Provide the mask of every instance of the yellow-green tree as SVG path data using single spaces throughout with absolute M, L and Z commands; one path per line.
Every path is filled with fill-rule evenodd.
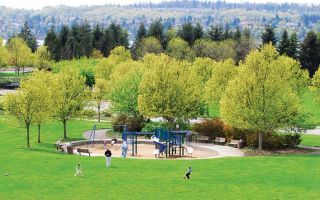
M 131 59 L 131 53 L 123 47 L 121 45 L 120 47 L 116 47 L 113 51 L 112 49 L 110 56 L 107 58 L 101 59 L 95 68 L 95 75 L 96 79 L 100 79 L 109 80 L 112 73 L 113 68 L 120 63 L 123 62 L 127 61 Z
M 50 57 L 50 53 L 47 48 L 46 46 L 42 46 L 38 48 L 35 54 L 35 67 L 40 70 L 50 70 L 51 66 Z
M 9 61 L 9 53 L 7 49 L 3 46 L 2 47 L 3 41 L 1 37 L 0 40 L 0 68 L 6 67 L 8 65 Z
M 13 38 L 12 37 L 9 43 L 8 41 L 8 45 L 7 47 L 9 51 L 10 58 L 10 64 L 15 67 L 18 74 L 20 73 L 20 72 L 21 67 L 24 73 L 24 67 L 28 65 L 32 65 L 33 61 L 32 58 L 32 54 L 31 50 L 27 45 L 25 41 L 21 38 L 17 37 Z
M 208 104 L 215 103 L 219 103 L 227 85 L 229 81 L 233 79 L 236 74 L 236 66 L 234 61 L 230 59 L 227 60 L 218 62 L 215 63 L 213 68 L 212 69 L 212 74 L 210 79 L 206 82 L 205 87 L 205 99 Z
M 191 61 L 195 58 L 195 54 L 191 48 L 190 48 L 188 43 L 182 39 L 180 38 L 175 38 L 171 40 L 170 40 L 167 46 L 166 53 L 168 55 L 174 58 L 181 60 L 187 60 Z
M 108 85 L 107 81 L 103 79 L 97 79 L 95 83 L 94 87 L 92 91 L 92 96 L 98 111 L 98 122 L 100 122 L 101 116 L 101 106 L 104 100 L 106 100 L 107 97 Z
M 161 54 L 160 56 L 150 56 L 146 59 L 148 63 L 153 63 L 153 65 L 148 67 L 142 78 L 139 89 L 138 104 L 138 111 L 145 117 L 162 117 L 171 124 L 173 123 L 176 118 L 185 118 L 197 116 L 199 114 L 201 106 L 201 95 L 202 89 L 200 86 L 201 80 L 191 68 L 191 64 L 185 61 L 180 62 L 165 55 Z
M 282 66 L 278 61 L 279 58 L 276 49 L 271 45 L 266 45 L 259 51 L 257 50 L 250 53 L 246 59 L 246 62 L 241 64 L 237 75 L 234 79 L 230 81 L 222 98 L 221 103 L 221 115 L 223 120 L 228 124 L 234 127 L 254 130 L 259 133 L 259 150 L 262 150 L 263 146 L 263 135 L 266 133 L 288 126 L 291 119 L 295 119 L 300 108 L 298 94 L 290 83 L 282 77 L 292 73 Z M 277 65 L 273 62 L 278 62 Z
M 108 95 L 110 102 L 111 100 L 112 109 L 117 113 L 126 114 L 135 116 L 139 116 L 140 114 L 138 110 L 138 101 L 139 87 L 143 73 L 144 69 L 142 62 L 132 61 L 128 61 L 123 63 L 122 63 L 115 67 L 113 74 L 111 76 L 109 85 L 111 86 L 110 91 Z
M 162 53 L 163 51 L 162 47 L 158 39 L 154 37 L 146 37 L 148 38 L 144 38 L 140 44 L 140 46 L 138 48 L 138 55 L 141 57 L 149 53 L 158 54 Z
M 88 94 L 88 90 L 85 84 L 85 78 L 80 75 L 79 69 L 72 66 L 65 66 L 60 72 L 56 74 L 53 83 L 53 89 L 54 91 L 53 96 L 54 108 L 55 108 L 54 112 L 56 117 L 63 123 L 64 131 L 64 138 L 67 138 L 67 121 L 74 117 L 78 112 L 82 110 L 85 105 Z
M 50 90 L 48 87 L 49 80 L 50 75 L 46 73 L 42 72 L 35 72 L 35 73 L 28 78 L 29 79 L 24 79 L 21 83 L 21 87 L 14 93 L 6 95 L 4 105 L 7 112 L 17 118 L 19 122 L 25 126 L 27 131 L 27 147 L 30 148 L 30 125 L 35 124 L 39 125 L 51 114 L 50 110 L 52 109 Z M 38 137 L 38 142 L 40 142 L 40 131 Z
M 311 90 L 313 93 L 315 99 L 319 106 L 320 104 L 320 68 L 319 68 L 314 75 L 311 82 Z

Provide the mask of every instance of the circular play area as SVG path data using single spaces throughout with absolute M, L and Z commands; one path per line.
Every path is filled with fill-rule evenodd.
M 93 129 L 85 132 L 83 136 L 88 140 L 70 142 L 67 146 L 72 147 L 71 153 L 86 156 L 105 156 L 104 154 L 107 149 L 111 150 L 113 157 L 142 158 L 140 159 L 202 159 L 222 157 L 231 155 L 232 156 L 243 156 L 237 149 L 231 149 L 230 147 L 208 144 L 191 142 L 191 131 L 171 131 L 164 129 L 157 129 L 153 132 L 130 132 L 124 129 L 122 133 L 116 137 L 107 137 L 107 130 L 96 130 L 94 126 Z

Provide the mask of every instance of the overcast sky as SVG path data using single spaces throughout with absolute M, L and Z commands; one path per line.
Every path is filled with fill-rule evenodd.
M 116 4 L 131 4 L 137 2 L 160 2 L 163 0 L 0 0 L 0 6 L 5 6 L 13 8 L 37 9 L 43 8 L 45 6 L 51 6 L 60 5 L 62 4 L 71 6 L 90 5 L 101 5 L 109 3 Z M 320 0 L 226 0 L 229 2 L 261 2 L 259 3 L 268 2 L 292 2 L 297 3 L 320 4 Z

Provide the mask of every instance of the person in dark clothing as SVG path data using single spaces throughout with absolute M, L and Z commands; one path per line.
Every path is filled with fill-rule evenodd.
M 190 176 L 192 172 L 192 170 L 191 166 L 189 167 L 188 168 L 184 177 L 184 178 L 188 177 L 186 178 L 190 179 Z
M 108 169 L 111 165 L 111 159 L 112 153 L 109 148 L 105 151 L 106 161 L 106 166 Z

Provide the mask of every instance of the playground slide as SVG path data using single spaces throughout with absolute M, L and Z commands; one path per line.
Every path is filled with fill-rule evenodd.
M 183 149 L 184 147 L 187 151 L 187 153 L 192 155 L 193 151 L 193 148 L 189 146 L 185 145 L 183 145 Z

